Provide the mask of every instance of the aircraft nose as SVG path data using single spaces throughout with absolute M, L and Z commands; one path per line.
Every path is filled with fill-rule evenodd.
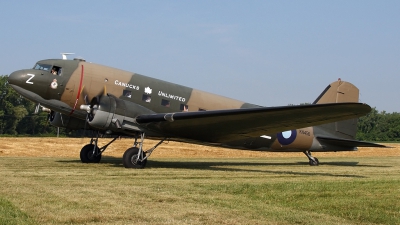
M 12 73 L 11 73 L 8 78 L 8 83 L 14 85 L 20 86 L 22 79 L 22 71 L 16 71 Z

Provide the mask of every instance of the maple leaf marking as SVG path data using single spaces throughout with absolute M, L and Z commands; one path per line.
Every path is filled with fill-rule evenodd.
M 150 87 L 146 87 L 144 90 L 145 93 L 147 94 L 151 94 L 152 93 L 152 89 Z

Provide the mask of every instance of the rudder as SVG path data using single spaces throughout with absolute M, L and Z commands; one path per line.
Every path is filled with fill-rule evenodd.
M 352 102 L 358 102 L 359 100 L 359 89 L 351 83 L 345 81 L 341 81 L 339 78 L 339 80 L 334 82 L 327 86 L 327 87 L 313 103 L 314 104 L 331 103 Z
M 339 80 L 332 83 L 323 91 L 313 103 L 314 104 L 332 103 L 355 102 L 359 102 L 359 89 L 351 83 L 345 81 Z M 333 123 L 326 124 L 314 127 L 315 135 L 319 133 L 324 136 L 329 136 L 350 139 L 355 139 L 356 134 L 357 130 L 357 123 L 358 119 L 352 119 L 350 120 L 341 121 Z

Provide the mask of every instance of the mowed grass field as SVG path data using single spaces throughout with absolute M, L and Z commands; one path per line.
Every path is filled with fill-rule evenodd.
M 389 149 L 369 148 L 362 148 L 357 152 L 323 153 L 314 153 L 322 165 L 315 167 L 309 167 L 307 158 L 301 153 L 271 153 L 234 150 L 172 142 L 160 145 L 150 157 L 146 168 L 142 170 L 124 169 L 121 161 L 122 153 L 133 144 L 133 139 L 121 139 L 112 144 L 103 155 L 101 164 L 80 164 L 79 153 L 82 146 L 88 143 L 90 139 L 46 138 L 0 138 L 0 224 L 400 224 L 400 144 L 386 144 L 394 147 Z M 146 140 L 146 147 L 154 145 L 155 141 Z M 109 140 L 102 139 L 100 146 Z

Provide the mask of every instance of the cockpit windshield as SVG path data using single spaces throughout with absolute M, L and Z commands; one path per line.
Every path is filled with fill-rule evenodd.
M 50 71 L 50 70 L 52 67 L 52 65 L 43 64 L 39 63 L 37 63 L 34 67 L 33 69 L 41 70 Z

